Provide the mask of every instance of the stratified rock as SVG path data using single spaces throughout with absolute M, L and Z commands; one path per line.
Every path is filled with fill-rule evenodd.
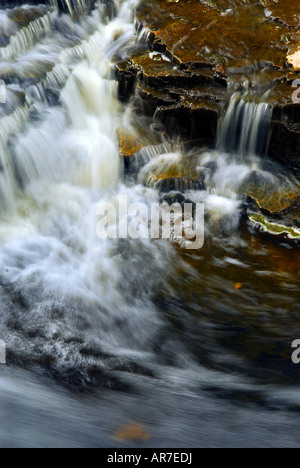
M 216 65 L 222 63 L 229 74 L 233 74 L 244 70 L 262 68 L 275 66 L 283 69 L 285 65 L 286 45 L 280 41 L 284 33 L 288 34 L 290 29 L 282 27 L 277 28 L 272 21 L 266 19 L 264 9 L 255 2 L 245 2 L 225 0 L 216 2 L 193 0 L 181 1 L 155 0 L 150 3 L 143 2 L 137 13 L 137 22 L 150 31 L 148 38 L 154 49 L 160 51 L 183 68 L 191 67 L 196 68 L 210 67 L 215 69 Z M 289 6 L 285 7 L 290 11 Z
M 290 168 L 298 170 L 300 169 L 300 100 L 298 104 L 293 102 L 293 94 L 296 89 L 292 87 L 292 84 L 297 75 L 292 75 L 290 83 L 283 83 L 276 85 L 270 97 L 270 102 L 273 107 L 273 114 L 272 131 L 269 149 L 269 154 L 279 162 L 290 167 Z
M 227 104 L 232 88 L 241 90 L 246 82 L 258 94 L 262 94 L 273 86 L 273 92 L 267 97 L 274 108 L 270 150 L 271 156 L 291 166 L 300 168 L 300 148 L 299 105 L 292 100 L 293 92 L 292 83 L 297 77 L 297 61 L 293 60 L 294 73 L 286 58 L 300 45 L 298 0 L 287 1 L 283 0 L 247 0 L 242 2 L 238 0 L 153 0 L 149 2 L 142 1 L 136 13 L 137 29 L 144 37 L 149 49 L 135 54 L 125 63 L 117 65 L 120 99 L 126 100 L 135 95 L 134 104 L 137 112 L 147 115 L 164 125 L 167 133 L 198 145 L 212 145 L 215 139 L 219 115 Z
M 267 181 L 249 178 L 253 180 L 246 181 L 242 188 L 243 193 L 248 197 L 247 203 L 248 207 L 248 218 L 251 224 L 261 232 L 277 236 L 279 239 L 284 238 L 298 242 L 300 239 L 300 196 L 299 187 L 290 185 L 285 188 L 278 186 L 278 181 Z
M 224 101 L 226 94 L 226 80 L 210 68 L 205 70 L 182 70 L 178 67 L 173 65 L 169 59 L 161 53 L 149 51 L 145 54 L 131 58 L 125 63 L 117 63 L 117 73 L 119 85 L 119 96 L 122 101 L 126 101 L 136 90 L 135 107 L 141 113 L 151 117 L 164 125 L 167 133 L 178 136 L 183 140 L 193 140 L 205 145 L 211 145 L 215 137 L 221 105 Z
M 152 158 L 140 171 L 138 177 L 139 182 L 148 187 L 154 188 L 163 193 L 175 192 L 179 192 L 183 193 L 189 190 L 204 190 L 204 183 L 200 176 L 196 166 L 196 161 L 188 155 L 182 154 L 180 150 L 176 151 L 164 153 Z
M 129 133 L 127 130 L 123 129 L 119 129 L 118 131 L 119 139 L 120 155 L 123 160 L 125 160 L 130 157 L 141 149 L 145 144 L 145 142 L 142 137 L 141 137 L 135 133 Z
M 11 36 L 17 33 L 17 31 L 24 27 L 28 26 L 28 24 L 46 15 L 49 10 L 46 5 L 32 6 L 27 5 L 24 7 L 18 7 L 11 9 L 6 10 L 6 16 L 5 21 L 2 21 L 0 29 L 0 47 L 6 47 L 9 43 Z M 3 66 L 9 66 L 3 62 L 1 64 L 1 69 Z

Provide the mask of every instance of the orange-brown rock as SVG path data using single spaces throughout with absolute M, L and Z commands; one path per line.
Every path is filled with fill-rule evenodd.
M 242 89 L 246 81 L 254 94 L 263 95 L 269 90 L 264 98 L 274 107 L 273 128 L 269 153 L 279 161 L 300 168 L 300 104 L 294 103 L 292 83 L 300 77 L 288 62 L 287 56 L 300 45 L 298 0 L 260 0 L 153 0 L 149 2 L 142 0 L 136 14 L 136 21 L 139 31 L 144 31 L 148 49 L 138 52 L 127 62 L 118 65 L 119 91 L 120 97 L 124 100 L 135 93 L 135 104 L 138 112 L 147 114 L 164 125 L 168 133 L 183 140 L 192 140 L 195 144 L 212 145 L 215 138 L 219 116 L 229 99 L 232 89 Z

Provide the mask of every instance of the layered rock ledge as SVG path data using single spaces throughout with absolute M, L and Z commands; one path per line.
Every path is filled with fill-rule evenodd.
M 117 64 L 120 99 L 125 100 L 134 95 L 137 110 L 164 124 L 167 133 L 180 139 L 203 145 L 212 145 L 215 139 L 218 121 L 233 91 L 247 89 L 257 99 L 269 102 L 273 108 L 273 122 L 270 146 L 270 156 L 292 167 L 300 168 L 300 106 L 297 102 L 297 88 L 291 87 L 300 76 L 288 61 L 287 56 L 296 52 L 300 42 L 300 5 L 298 0 L 259 0 L 153 0 L 149 2 L 142 1 L 136 12 L 136 25 L 145 42 L 145 46 L 134 52 L 128 61 Z

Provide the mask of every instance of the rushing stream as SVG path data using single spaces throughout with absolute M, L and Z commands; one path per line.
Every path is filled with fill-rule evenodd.
M 9 9 L 1 11 L 0 75 L 10 77 L 6 91 L 6 103 L 0 105 L 0 299 L 0 337 L 7 345 L 7 365 L 0 368 L 0 446 L 165 446 L 300 446 L 300 424 L 297 416 L 300 409 L 300 369 L 291 362 L 291 343 L 299 337 L 299 251 L 288 244 L 261 238 L 242 219 L 243 201 L 239 195 L 241 186 L 254 177 L 275 190 L 300 191 L 297 180 L 267 159 L 268 135 L 272 110 L 263 102 L 246 102 L 242 93 L 234 93 L 220 126 L 216 150 L 198 149 L 187 153 L 169 144 L 144 149 L 136 180 L 124 178 L 119 156 L 118 128 L 130 128 L 134 118 L 130 107 L 118 102 L 112 63 L 116 57 L 122 58 L 137 39 L 131 15 L 137 0 L 118 0 L 114 7 L 99 3 L 90 15 L 82 11 L 82 2 L 69 4 L 72 15 L 58 13 L 56 8 L 39 7 L 28 25 L 22 27 Z M 166 240 L 100 239 L 96 235 L 97 207 L 102 203 L 118 204 L 120 195 L 126 195 L 130 201 L 150 204 L 160 201 L 154 175 L 188 159 L 205 182 L 205 191 L 188 186 L 185 195 L 189 200 L 205 203 L 206 217 L 205 245 L 200 251 L 188 251 Z M 118 442 L 113 437 L 119 428 L 132 422 L 142 424 L 148 434 L 145 440 Z

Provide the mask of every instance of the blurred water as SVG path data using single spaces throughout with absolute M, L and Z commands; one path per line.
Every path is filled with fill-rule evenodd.
M 235 96 L 223 123 L 222 142 L 215 151 L 195 151 L 190 158 L 204 179 L 206 190 L 191 190 L 186 194 L 192 201 L 205 201 L 208 218 L 205 249 L 194 253 L 184 251 L 166 241 L 134 240 L 100 240 L 96 234 L 98 202 L 117 204 L 120 195 L 126 195 L 129 201 L 149 204 L 160 201 L 153 179 L 174 165 L 183 166 L 187 156 L 178 146 L 175 152 L 165 144 L 157 151 L 145 150 L 137 182 L 123 181 L 119 158 L 117 130 L 131 125 L 129 114 L 117 100 L 117 84 L 112 77 L 112 58 L 136 42 L 132 16 L 135 0 L 115 2 L 116 17 L 100 2 L 89 16 L 80 8 L 70 15 L 60 15 L 54 6 L 24 28 L 20 27 L 2 11 L 0 24 L 10 41 L 0 49 L 0 75 L 8 77 L 8 101 L 0 118 L 0 191 L 1 207 L 0 230 L 0 298 L 0 338 L 7 342 L 8 367 L 1 367 L 0 394 L 0 446 L 105 446 L 126 445 L 171 446 L 286 446 L 299 444 L 300 426 L 295 415 L 299 411 L 298 368 L 291 363 L 291 342 L 297 338 L 299 272 L 298 251 L 262 241 L 240 227 L 241 201 L 238 195 L 239 187 L 254 171 L 276 186 L 284 181 L 294 189 L 296 181 L 263 164 L 257 142 L 267 138 L 258 131 L 262 120 L 267 127 L 270 109 L 263 105 L 239 104 Z M 113 437 L 118 428 L 130 422 L 142 423 L 150 434 L 150 440 L 116 442 Z M 245 139 L 231 148 L 226 142 L 239 112 L 243 112 L 246 133 L 250 122 L 251 141 Z

